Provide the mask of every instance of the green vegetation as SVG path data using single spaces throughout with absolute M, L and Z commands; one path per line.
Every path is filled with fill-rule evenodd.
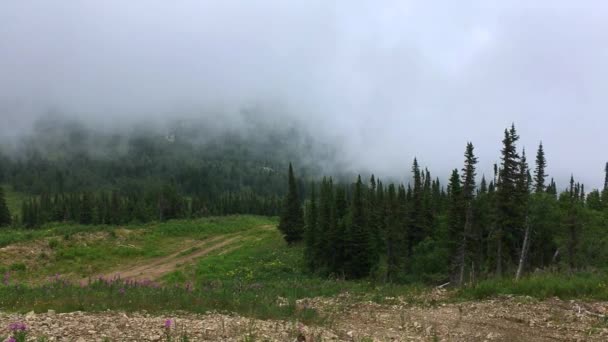
M 495 165 L 493 178 L 483 175 L 477 185 L 477 160 L 472 142 L 466 144 L 463 167 L 454 169 L 446 186 L 414 159 L 408 184 L 384 183 L 373 175 L 365 182 L 360 175 L 351 184 L 342 177 L 325 177 L 315 184 L 316 173 L 304 167 L 295 172 L 285 153 L 279 161 L 269 151 L 283 140 L 274 140 L 257 150 L 238 138 L 212 137 L 204 144 L 147 135 L 120 138 L 123 146 L 100 147 L 110 158 L 96 158 L 72 144 L 66 152 L 55 145 L 57 155 L 41 152 L 43 147 L 35 137 L 21 158 L 0 157 L 0 182 L 8 185 L 0 202 L 0 247 L 15 245 L 0 256 L 0 272 L 6 275 L 0 289 L 0 310 L 24 311 L 54 309 L 59 311 L 108 309 L 162 311 L 181 310 L 196 312 L 219 310 L 263 318 L 296 318 L 307 321 L 329 319 L 297 303 L 298 299 L 349 293 L 348 298 L 381 301 L 398 296 L 417 301 L 421 284 L 434 286 L 450 282 L 456 299 L 476 299 L 505 294 L 528 295 L 540 298 L 550 297 L 606 299 L 608 252 L 608 164 L 606 170 L 606 188 L 588 193 L 572 176 L 569 187 L 559 193 L 555 181 L 547 181 L 544 145 L 538 147 L 535 169 L 529 167 L 524 150 L 517 150 L 518 135 L 514 126 L 505 130 L 499 165 Z M 107 275 L 121 273 L 137 278 L 143 271 L 155 270 L 153 282 L 121 281 Z M 14 218 L 16 210 L 22 214 L 9 225 L 5 217 Z M 88 139 L 77 134 L 70 136 L 78 143 Z M 32 258 L 23 258 L 24 249 Z M 109 144 L 109 137 L 98 138 Z M 8 207 L 12 215 L 2 214 Z
M 285 240 L 288 244 L 292 244 L 301 240 L 303 236 L 303 228 L 304 224 L 303 219 L 302 208 L 292 165 L 290 162 L 288 172 L 288 191 L 283 208 L 284 207 L 280 222 L 278 228 L 284 236 Z
M 48 241 L 59 241 L 52 262 L 39 269 L 40 274 L 25 274 L 12 272 L 8 287 L 0 285 L 0 310 L 21 311 L 54 309 L 60 312 L 77 310 L 100 311 L 111 309 L 134 311 L 166 312 L 176 310 L 203 312 L 214 310 L 237 313 L 262 318 L 298 319 L 309 322 L 319 322 L 326 318 L 313 310 L 295 305 L 298 299 L 320 296 L 332 296 L 348 292 L 355 298 L 363 297 L 378 300 L 399 295 L 410 295 L 418 292 L 409 286 L 382 285 L 364 281 L 344 281 L 324 278 L 308 273 L 304 264 L 302 245 L 287 246 L 276 228 L 277 220 L 251 216 L 232 216 L 191 221 L 173 221 L 152 225 L 125 227 L 135 236 L 127 242 L 142 246 L 142 250 L 125 249 L 116 241 L 106 238 L 84 245 L 71 243 L 84 237 L 74 236 L 68 240 L 59 239 L 61 230 L 56 227 L 46 230 L 46 236 L 54 236 Z M 157 287 L 156 283 L 137 283 L 125 284 L 118 281 L 96 280 L 89 286 L 83 287 L 65 282 L 73 272 L 80 276 L 89 272 L 85 267 L 81 269 L 78 265 L 103 268 L 115 263 L 122 265 L 168 254 L 176 250 L 177 238 L 205 238 L 214 236 L 228 236 L 237 237 L 233 242 L 207 255 L 194 264 L 179 269 L 166 275 L 163 279 L 166 286 Z M 40 284 L 27 285 L 19 279 L 43 277 L 62 272 L 67 272 Z
M 113 266 L 135 264 L 144 260 L 168 255 L 180 250 L 184 240 L 201 241 L 214 236 L 245 232 L 256 227 L 271 225 L 275 224 L 275 219 L 256 216 L 228 216 L 219 218 L 215 217 L 195 220 L 177 220 L 161 223 L 151 223 L 143 225 L 132 225 L 120 227 L 108 226 L 65 225 L 53 224 L 38 230 L 17 229 L 13 230 L 0 230 L 0 246 L 21 242 L 32 241 L 34 250 L 39 250 L 40 258 L 33 263 L 27 273 L 20 272 L 14 276 L 21 281 L 39 281 L 56 274 L 60 274 L 75 279 L 81 279 L 111 270 Z M 10 259 L 4 260 L 0 256 L 0 271 L 3 262 L 12 263 Z M 36 242 L 43 239 L 46 243 L 36 245 Z
M 572 177 L 568 188 L 559 193 L 553 180 L 546 186 L 544 147 L 539 144 L 533 178 L 524 150 L 519 152 L 516 145 L 519 136 L 513 124 L 504 134 L 500 165 L 495 165 L 494 176 L 488 183 L 483 175 L 478 188 L 476 179 L 478 161 L 471 142 L 466 145 L 462 172 L 454 169 L 445 190 L 437 178 L 432 178 L 429 170 L 421 168 L 415 158 L 409 184 L 384 184 L 372 175 L 367 183 L 362 182 L 360 175 L 353 184 L 335 184 L 331 178 L 321 180 L 319 200 L 311 197 L 306 205 L 305 258 L 310 270 L 320 275 L 356 279 L 366 278 L 381 282 L 387 281 L 400 283 L 423 282 L 436 285 L 448 282 L 454 287 L 473 285 L 480 279 L 511 277 L 517 279 L 534 269 L 557 269 L 574 273 L 589 269 L 602 269 L 608 261 L 608 255 L 605 251 L 608 246 L 608 189 L 592 191 L 588 197 L 583 186 Z
M 511 295 L 530 296 L 539 299 L 544 299 L 553 297 L 557 297 L 564 300 L 569 299 L 608 300 L 608 276 L 604 273 L 600 274 L 583 272 L 570 275 L 560 274 L 539 274 L 523 278 L 518 281 L 511 279 L 491 279 L 480 282 L 474 286 L 460 289 L 457 294 L 458 299 L 474 300 L 485 299 L 503 295 Z

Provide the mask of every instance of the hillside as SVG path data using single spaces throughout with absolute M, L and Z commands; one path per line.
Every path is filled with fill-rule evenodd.
M 508 297 L 470 302 L 467 298 L 477 294 L 402 286 L 391 286 L 360 281 L 338 281 L 320 278 L 305 271 L 301 248 L 288 248 L 276 229 L 276 219 L 250 216 L 229 217 L 174 221 L 158 224 L 119 226 L 50 226 L 46 229 L 29 232 L 1 231 L 0 238 L 4 245 L 0 250 L 0 268 L 6 276 L 0 288 L 0 337 L 10 322 L 23 321 L 29 326 L 31 336 L 62 337 L 115 341 L 127 338 L 148 341 L 165 340 L 163 322 L 170 317 L 178 325 L 170 330 L 174 337 L 186 335 L 192 340 L 260 341 L 283 341 L 306 335 L 308 340 L 373 341 L 399 340 L 510 341 L 531 338 L 538 340 L 604 340 L 608 335 L 603 318 L 606 302 L 563 301 L 556 298 Z M 596 288 L 591 290 L 597 296 L 605 294 Z M 7 236 L 11 236 L 15 242 L 9 244 Z

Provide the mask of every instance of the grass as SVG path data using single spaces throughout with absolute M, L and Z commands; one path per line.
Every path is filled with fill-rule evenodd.
M 320 313 L 312 309 L 298 307 L 297 301 L 302 298 L 334 296 L 348 292 L 352 301 L 367 300 L 383 303 L 399 296 L 419 302 L 426 290 L 419 286 L 377 284 L 369 280 L 347 281 L 324 278 L 308 273 L 304 264 L 302 246 L 288 247 L 276 229 L 276 219 L 252 216 L 231 216 L 196 220 L 183 220 L 121 227 L 65 225 L 52 225 L 36 231 L 0 231 L 0 241 L 16 240 L 45 246 L 49 255 L 33 263 L 11 259 L 0 271 L 11 271 L 9 285 L 0 285 L 0 311 L 44 311 L 51 309 L 61 312 L 118 310 L 163 313 L 179 310 L 200 313 L 209 311 L 232 312 L 251 317 L 266 319 L 298 320 L 309 323 L 331 323 L 331 313 Z M 527 295 L 541 299 L 551 297 L 608 300 L 608 275 L 582 273 L 573 275 L 543 274 L 527 277 L 517 282 L 509 279 L 485 280 L 474 286 L 455 291 L 449 300 L 476 300 L 503 295 Z M 196 262 L 165 275 L 160 285 L 99 281 L 85 287 L 55 279 L 49 282 L 48 278 L 57 272 L 68 278 L 78 279 L 111 269 L 115 264 L 123 266 L 174 253 L 181 258 L 205 249 L 207 245 L 184 245 L 184 241 L 201 241 L 215 236 L 233 237 L 232 242 L 207 254 Z M 93 233 L 99 237 L 90 241 L 84 232 Z
M 44 311 L 51 309 L 61 312 L 114 310 L 160 312 L 182 310 L 199 313 L 208 311 L 235 312 L 243 315 L 265 319 L 296 319 L 307 322 L 319 322 L 327 319 L 311 309 L 297 308 L 296 301 L 302 298 L 336 295 L 347 292 L 353 295 L 378 300 L 399 294 L 412 293 L 411 286 L 379 286 L 367 281 L 340 281 L 322 278 L 309 274 L 304 268 L 302 246 L 288 247 L 276 229 L 276 219 L 252 216 L 231 216 L 229 217 L 173 221 L 160 224 L 139 225 L 123 227 L 89 227 L 91 232 L 103 235 L 100 239 L 88 241 L 78 234 L 87 231 L 81 226 L 49 226 L 40 231 L 28 232 L 18 231 L 22 236 L 21 241 L 44 239 L 52 254 L 44 266 L 34 269 L 28 269 L 12 272 L 8 287 L 0 285 L 0 311 Z M 184 239 L 203 239 L 219 235 L 236 236 L 234 241 L 202 258 L 198 262 L 166 275 L 161 286 L 98 282 L 86 287 L 55 280 L 47 282 L 52 274 L 78 275 L 72 279 L 101 270 L 113 264 L 122 264 L 177 252 Z M 198 252 L 197 248 L 185 248 L 178 257 Z M 8 234 L 0 232 L 0 239 Z M 132 233 L 125 234 L 122 228 Z M 41 282 L 32 280 L 48 279 Z
M 21 282 L 36 283 L 58 273 L 76 279 L 80 279 L 110 271 L 118 267 L 141 262 L 147 259 L 164 256 L 180 251 L 185 241 L 196 241 L 219 235 L 242 233 L 260 226 L 270 226 L 276 223 L 276 219 L 254 216 L 230 216 L 219 218 L 214 217 L 192 220 L 178 220 L 161 223 L 138 224 L 121 227 L 103 226 L 90 226 L 63 224 L 53 224 L 37 230 L 14 229 L 10 230 L 0 230 L 0 247 L 16 243 L 24 243 L 28 248 L 28 254 L 38 253 L 38 260 L 29 260 L 28 272 L 16 272 L 13 277 Z M 0 272 L 6 271 L 8 266 L 14 262 L 14 257 L 7 254 L 4 258 L 0 255 Z M 195 250 L 186 250 L 185 254 L 193 253 Z
M 473 287 L 464 288 L 457 293 L 457 298 L 468 300 L 477 300 L 506 295 L 513 295 L 530 296 L 539 299 L 544 299 L 554 297 L 558 297 L 561 299 L 571 299 L 608 300 L 608 275 L 595 273 L 576 273 L 571 275 L 547 273 L 547 274 L 532 275 L 517 281 L 510 279 L 495 279 L 482 281 Z

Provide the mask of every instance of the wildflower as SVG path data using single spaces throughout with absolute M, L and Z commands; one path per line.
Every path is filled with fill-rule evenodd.
M 14 337 L 10 337 L 7 341 L 6 339 L 6 342 L 17 342 L 17 341 Z
M 119 294 L 124 295 L 126 291 L 124 287 L 120 289 L 119 290 Z
M 14 333 L 15 332 L 22 332 L 27 330 L 27 328 L 25 324 L 20 322 L 15 322 L 17 323 L 11 323 L 9 326 L 9 330 Z
M 6 286 L 10 285 L 9 284 L 10 277 L 10 273 L 8 271 L 4 274 L 3 279 L 3 284 Z
M 172 324 L 172 323 L 171 319 L 167 319 L 166 321 L 165 319 L 164 325 L 165 329 L 170 329 Z

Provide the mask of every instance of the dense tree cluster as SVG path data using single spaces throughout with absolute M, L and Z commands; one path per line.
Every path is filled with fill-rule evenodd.
M 35 228 L 50 222 L 74 222 L 82 224 L 124 224 L 134 222 L 164 221 L 169 219 L 202 217 L 214 215 L 249 214 L 272 216 L 278 215 L 281 208 L 279 196 L 265 197 L 250 192 L 230 193 L 223 194 L 211 201 L 205 198 L 195 197 L 191 199 L 180 195 L 173 186 L 164 186 L 159 188 L 148 190 L 142 193 L 126 194 L 118 191 L 93 193 L 56 194 L 52 196 L 45 194 L 31 198 L 23 203 L 21 214 L 21 223 L 28 228 Z
M 326 177 L 318 184 L 312 184 L 309 198 L 305 203 L 305 228 L 303 236 L 306 262 L 311 271 L 337 277 L 354 278 L 371 277 L 385 281 L 447 281 L 456 286 L 492 276 L 514 275 L 519 278 L 523 272 L 537 269 L 556 268 L 579 269 L 583 267 L 602 267 L 608 260 L 608 164 L 606 170 L 606 185 L 602 191 L 594 190 L 587 195 L 583 186 L 572 178 L 568 188 L 559 193 L 552 178 L 547 185 L 546 160 L 542 143 L 538 146 L 535 169 L 530 170 L 525 151 L 517 151 L 518 135 L 514 126 L 505 130 L 500 165 L 494 165 L 494 176 L 489 181 L 484 175 L 477 185 L 477 160 L 472 142 L 466 145 L 463 170 L 454 169 L 445 188 L 414 160 L 409 184 L 384 184 L 373 176 L 365 184 L 359 176 L 354 184 L 339 184 Z
M 1 186 L 0 188 L 0 227 L 3 227 L 11 225 L 12 221 L 11 213 L 9 211 L 6 201 L 3 188 Z

